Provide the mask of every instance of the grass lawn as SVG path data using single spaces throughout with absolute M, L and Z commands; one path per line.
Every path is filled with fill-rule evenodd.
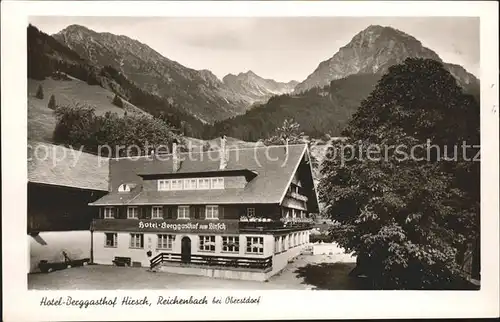
M 324 255 L 301 255 L 281 272 L 273 277 L 267 282 L 262 282 L 218 279 L 197 276 L 174 274 L 162 272 L 154 273 L 144 268 L 92 265 L 67 269 L 46 274 L 42 273 L 28 274 L 28 288 L 45 290 L 52 289 L 97 290 L 134 289 L 220 289 L 224 288 L 261 290 L 272 289 L 288 289 L 301 290 L 314 289 L 347 290 L 360 288 L 359 280 L 348 276 L 349 271 L 354 267 L 355 263 L 348 263 L 338 262 L 334 256 Z
M 121 116 L 126 110 L 130 113 L 146 114 L 143 111 L 128 102 L 124 101 L 124 108 L 119 108 L 112 104 L 114 93 L 97 85 L 91 86 L 84 82 L 71 77 L 72 81 L 55 80 L 49 77 L 46 80 L 40 81 L 28 79 L 28 139 L 38 141 L 51 142 L 53 131 L 56 125 L 56 119 L 53 111 L 47 107 L 51 95 L 54 94 L 57 105 L 67 105 L 74 106 L 76 102 L 89 104 L 96 107 L 95 115 L 101 115 L 107 112 L 114 112 Z M 39 85 L 42 85 L 44 93 L 44 99 L 36 99 L 35 94 Z

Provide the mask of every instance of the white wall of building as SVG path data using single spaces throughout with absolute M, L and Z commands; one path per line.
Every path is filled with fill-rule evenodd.
M 38 263 L 42 260 L 46 260 L 50 262 L 59 262 L 64 261 L 63 251 L 65 251 L 71 259 L 77 259 L 90 258 L 90 241 L 91 239 L 89 231 L 64 231 L 60 232 L 41 232 L 36 236 L 27 235 L 29 247 L 30 260 L 29 261 L 29 272 L 34 272 L 38 271 Z
M 328 255 L 333 256 L 336 260 L 344 262 L 356 262 L 356 257 L 351 254 L 346 254 L 344 248 L 339 247 L 337 243 L 314 243 L 313 246 L 313 255 Z
M 222 252 L 222 235 L 215 235 L 215 252 L 199 251 L 199 238 L 198 234 L 177 234 L 173 243 L 172 249 L 157 249 L 157 242 L 158 238 L 156 233 L 144 233 L 144 249 L 138 249 L 130 248 L 130 233 L 126 232 L 117 232 L 117 247 L 106 247 L 105 232 L 94 232 L 94 263 L 108 265 L 112 265 L 114 257 L 130 257 L 133 262 L 140 262 L 142 266 L 149 267 L 151 259 L 161 253 L 172 253 L 181 254 L 182 239 L 188 236 L 191 240 L 191 255 L 218 255 L 223 256 L 246 257 L 265 258 L 274 255 L 275 251 L 274 236 L 269 234 L 265 235 L 251 234 L 240 234 L 240 244 L 238 253 Z M 264 250 L 263 254 L 247 253 L 246 250 L 247 237 L 262 237 L 264 242 Z M 309 232 L 297 232 L 296 242 L 301 245 L 308 243 L 308 236 Z M 288 234 L 285 244 L 288 250 L 288 236 L 292 236 Z M 152 253 L 151 257 L 146 256 L 148 251 Z M 292 247 L 292 250 L 299 249 L 299 247 Z M 281 259 L 287 256 L 280 256 Z M 236 235 L 226 235 L 230 237 Z M 279 263 L 283 262 L 280 258 Z M 287 261 L 284 261 L 285 265 Z
M 94 264 L 112 265 L 114 257 L 130 257 L 133 262 L 140 262 L 142 266 L 149 267 L 151 259 L 161 253 L 181 253 L 182 240 L 185 236 L 191 238 L 191 255 L 215 255 L 241 257 L 248 257 L 265 258 L 273 255 L 274 249 L 274 237 L 271 235 L 259 235 L 255 234 L 247 235 L 240 234 L 240 245 L 238 253 L 222 252 L 222 235 L 215 235 L 215 252 L 200 251 L 199 247 L 200 241 L 198 234 L 177 234 L 173 243 L 172 249 L 157 249 L 158 238 L 156 233 L 144 233 L 144 249 L 138 249 L 130 248 L 130 233 L 126 232 L 117 232 L 117 247 L 106 247 L 106 239 L 105 232 L 93 232 L 94 238 Z M 262 237 L 264 242 L 264 254 L 250 254 L 246 253 L 246 245 L 247 237 Z M 148 251 L 152 252 L 151 258 L 146 255 Z M 236 235 L 227 235 L 231 237 Z

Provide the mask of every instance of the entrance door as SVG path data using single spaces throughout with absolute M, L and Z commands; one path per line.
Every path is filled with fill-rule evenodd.
M 191 259 L 191 241 L 189 237 L 183 237 L 181 243 L 181 259 L 183 263 L 189 263 Z

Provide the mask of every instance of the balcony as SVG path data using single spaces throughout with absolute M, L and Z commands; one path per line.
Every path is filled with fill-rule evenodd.
M 289 230 L 296 230 L 307 229 L 312 227 L 312 221 L 308 218 L 300 219 L 302 218 L 294 218 L 296 219 L 289 220 L 271 221 L 267 220 L 259 221 L 260 220 L 252 221 L 240 220 L 239 225 L 240 230 L 256 232 L 260 231 L 264 231 Z
M 299 193 L 295 192 L 289 192 L 291 191 L 287 192 L 287 196 L 288 196 L 294 199 L 301 201 L 306 202 L 308 201 L 308 197 L 305 196 Z

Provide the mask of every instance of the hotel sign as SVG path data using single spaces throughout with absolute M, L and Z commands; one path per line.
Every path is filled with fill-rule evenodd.
M 141 219 L 137 220 L 131 219 L 98 219 L 93 222 L 93 230 L 100 231 L 112 231 L 143 232 L 154 232 L 159 233 L 163 232 L 178 233 L 239 233 L 239 220 L 195 220 L 176 220 L 168 219 L 164 220 L 158 219 Z

